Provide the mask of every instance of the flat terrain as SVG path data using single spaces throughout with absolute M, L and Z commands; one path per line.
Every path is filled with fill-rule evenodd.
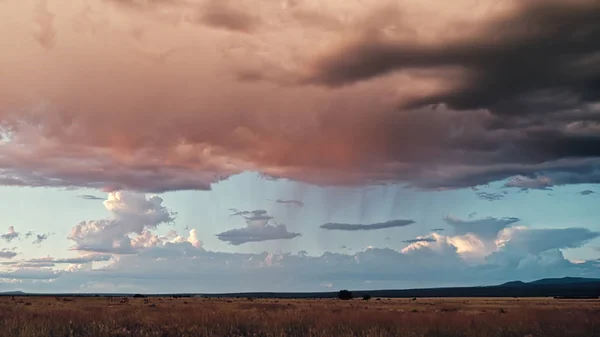
M 550 298 L 534 299 L 522 298 L 496 299 L 492 298 L 404 299 L 381 299 L 341 301 L 336 299 L 302 300 L 202 298 L 165 298 L 49 297 L 9 297 L 0 297 L 0 336 L 187 336 L 312 336 L 316 337 L 349 336 L 379 337 L 384 336 L 429 337 L 540 337 L 544 336 L 561 337 L 600 337 L 600 300 L 559 300 Z

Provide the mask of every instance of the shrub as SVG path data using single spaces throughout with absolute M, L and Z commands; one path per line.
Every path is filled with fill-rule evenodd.
M 349 300 L 353 299 L 353 293 L 348 290 L 340 290 L 338 294 L 338 298 L 341 300 Z
M 371 299 L 371 296 L 368 294 L 366 294 L 363 296 L 363 300 L 366 301 L 367 301 Z

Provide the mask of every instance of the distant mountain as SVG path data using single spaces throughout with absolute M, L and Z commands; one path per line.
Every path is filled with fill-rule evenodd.
M 573 277 L 565 277 L 561 278 L 548 278 L 537 280 L 538 281 L 529 282 L 529 284 L 538 285 L 549 285 L 572 284 L 595 283 L 600 283 L 600 279 L 587 278 Z
M 517 287 L 526 286 L 529 284 L 521 281 L 512 281 L 510 282 L 509 282 L 499 285 L 501 287 Z
M 352 291 L 356 298 L 368 294 L 373 297 L 390 298 L 444 297 L 543 297 L 568 298 L 600 298 L 600 279 L 565 277 L 563 278 L 550 278 L 529 282 L 515 281 L 493 286 L 467 287 L 437 288 L 390 290 L 366 290 Z M 243 293 L 201 294 L 143 294 L 147 296 L 174 296 L 231 297 L 276 298 L 328 298 L 337 297 L 337 292 L 324 292 L 286 293 L 249 292 Z M 29 294 L 18 291 L 0 293 L 0 296 L 127 296 L 134 296 L 131 294 Z
M 546 297 L 569 298 L 593 298 L 600 297 L 600 279 L 566 277 L 553 279 L 543 279 L 531 282 L 514 281 L 494 286 L 466 287 L 386 290 L 353 291 L 354 296 L 362 296 L 368 294 L 373 297 L 409 298 L 424 297 Z M 202 295 L 209 297 L 229 297 L 233 296 L 246 297 L 259 297 L 272 298 L 276 297 L 287 298 L 318 298 L 337 297 L 337 292 L 327 293 L 252 293 L 230 294 L 216 294 Z
M 514 281 L 508 282 L 500 285 L 497 287 L 523 287 L 546 286 L 574 285 L 583 284 L 587 284 L 600 283 L 600 279 L 589 278 L 571 277 L 564 277 L 562 278 L 547 278 L 534 281 L 530 282 Z

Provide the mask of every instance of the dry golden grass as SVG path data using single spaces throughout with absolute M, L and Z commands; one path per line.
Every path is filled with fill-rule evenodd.
M 126 300 L 101 298 L 3 297 L 0 301 L 0 336 L 84 336 L 88 337 L 107 336 L 308 336 L 318 337 L 349 336 L 378 337 L 385 336 L 428 337 L 580 337 L 600 336 L 600 301 L 540 299 L 417 299 L 382 299 L 342 301 L 333 299 L 313 300 L 167 298 L 131 298 Z

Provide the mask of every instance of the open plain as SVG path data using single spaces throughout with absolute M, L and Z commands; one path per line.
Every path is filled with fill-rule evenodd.
M 380 337 L 385 336 L 430 337 L 587 337 L 600 336 L 600 300 L 561 300 L 549 298 L 464 298 L 372 299 L 368 301 L 357 299 L 346 301 L 335 299 L 306 299 L 198 298 L 150 297 L 146 298 L 102 297 L 12 297 L 0 297 L 0 335 L 13 337 L 28 336 L 258 336 L 266 337 L 309 336 L 319 337 L 348 336 Z

